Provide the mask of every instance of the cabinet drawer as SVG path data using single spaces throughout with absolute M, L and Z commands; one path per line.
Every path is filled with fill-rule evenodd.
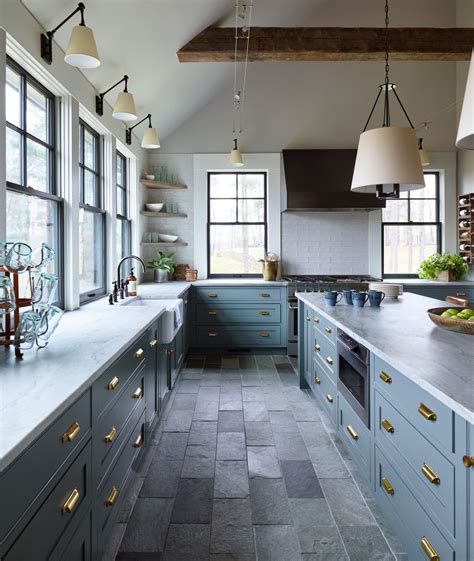
M 264 286 L 250 287 L 228 287 L 211 286 L 207 287 L 196 287 L 196 301 L 208 303 L 221 302 L 280 302 L 282 298 L 281 288 Z
M 4 557 L 5 561 L 24 561 L 28 559 L 34 559 L 39 561 L 47 559 L 53 550 L 61 535 L 74 521 L 81 519 L 90 508 L 92 495 L 91 474 L 91 444 L 89 441 L 65 474 L 51 492 L 21 535 Z
M 314 335 L 314 343 L 313 348 L 315 356 L 319 359 L 324 366 L 333 382 L 336 383 L 336 366 L 337 356 L 336 345 L 334 344 L 317 329 L 314 329 L 313 333 Z
M 400 467 L 404 466 L 403 472 L 415 492 L 419 493 L 424 505 L 429 508 L 452 535 L 454 535 L 454 508 L 455 466 L 447 459 L 426 439 L 389 403 L 379 393 L 375 391 L 376 431 L 376 438 L 385 450 L 391 452 L 390 457 L 395 460 Z
M 92 541 L 91 510 L 85 516 L 78 528 L 70 528 L 61 539 L 54 551 L 52 555 L 48 557 L 48 561 L 92 561 Z
M 429 543 L 441 561 L 454 561 L 456 554 L 406 485 L 397 470 L 393 468 L 379 448 L 375 446 L 376 472 L 376 499 L 389 518 L 395 518 L 396 524 L 401 530 L 399 534 L 408 555 L 409 561 L 428 561 L 430 558 L 424 550 L 422 545 L 422 541 Z
M 469 300 L 470 302 L 474 302 L 474 288 L 466 286 L 458 286 L 434 287 L 430 286 L 418 287 L 410 285 L 404 285 L 404 291 L 444 301 L 448 295 Z
M 197 304 L 196 309 L 196 323 L 207 324 L 252 323 L 280 323 L 281 319 L 281 308 L 280 304 L 267 304 L 262 302 L 262 304 L 249 304 L 243 305 L 238 303 L 232 304 Z
M 350 453 L 361 466 L 361 472 L 366 478 L 370 479 L 371 467 L 371 449 L 370 432 L 350 406 L 340 394 L 338 397 L 338 432 Z
M 336 344 L 337 331 L 336 327 L 328 320 L 318 313 L 319 312 L 314 311 L 312 320 L 317 330 L 328 338 L 331 343 Z
M 389 402 L 394 404 L 399 411 L 432 443 L 439 449 L 448 454 L 454 450 L 454 413 L 447 407 L 406 377 L 376 356 L 375 361 L 375 388 L 383 394 Z
M 329 377 L 319 359 L 316 356 L 313 360 L 314 383 L 313 387 L 315 392 L 331 420 L 334 425 L 337 425 L 337 393 L 336 386 Z
M 281 325 L 258 326 L 245 324 L 237 324 L 235 325 L 203 326 L 198 325 L 196 329 L 196 341 L 198 346 L 209 347 L 224 347 L 235 346 L 254 347 L 281 346 L 282 342 Z
M 128 420 L 131 416 L 136 418 L 135 423 L 145 408 L 145 370 L 144 365 L 139 371 L 129 382 L 122 392 L 119 398 L 105 416 L 100 420 L 94 433 L 94 460 L 95 474 L 97 486 L 99 486 L 107 470 L 121 448 L 123 444 L 124 439 L 128 437 L 126 432 L 128 427 Z
M 0 510 L 0 543 L 4 541 L 6 537 L 17 524 L 17 532 L 22 518 L 26 521 L 29 508 L 45 487 L 54 477 L 59 468 L 77 451 L 79 445 L 83 444 L 90 435 L 91 425 L 91 396 L 89 390 L 77 400 L 38 440 L 33 443 L 23 455 L 10 466 L 0 478 L 0 493 L 2 506 Z M 34 477 L 32 477 L 32 465 L 34 469 Z

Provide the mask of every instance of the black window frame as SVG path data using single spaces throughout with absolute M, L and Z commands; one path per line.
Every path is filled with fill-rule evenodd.
M 107 241 L 106 238 L 106 212 L 104 208 L 104 198 L 102 178 L 102 139 L 101 135 L 82 119 L 79 119 L 79 179 L 80 197 L 79 208 L 87 212 L 91 212 L 102 216 L 102 230 L 103 250 L 100 255 L 94 254 L 96 260 L 97 270 L 99 270 L 99 265 L 102 272 L 103 286 L 95 288 L 91 291 L 80 293 L 80 303 L 81 305 L 94 300 L 106 294 L 107 275 L 106 266 Z M 84 141 L 85 129 L 95 137 L 95 159 L 97 169 L 92 169 L 84 164 Z M 99 206 L 89 204 L 84 202 L 84 182 L 85 170 L 93 173 L 95 177 L 95 201 Z
M 64 199 L 60 194 L 60 187 L 58 181 L 57 136 L 56 96 L 7 54 L 6 61 L 6 67 L 12 70 L 20 76 L 20 127 L 5 120 L 5 126 L 19 134 L 21 139 L 21 184 L 6 180 L 6 189 L 11 192 L 50 201 L 56 204 L 57 237 L 54 249 L 57 256 L 58 298 L 54 305 L 64 308 Z M 39 144 L 48 150 L 48 190 L 44 191 L 33 188 L 27 185 L 27 139 Z M 47 101 L 47 134 L 49 142 L 40 139 L 27 131 L 27 87 L 28 83 L 45 96 Z
M 132 222 L 129 216 L 129 192 L 128 169 L 128 159 L 118 150 L 116 150 L 116 169 L 118 169 L 118 161 L 122 161 L 122 180 L 123 184 L 120 184 L 118 180 L 118 174 L 116 174 L 116 194 L 117 208 L 118 210 L 118 203 L 119 191 L 120 195 L 123 199 L 124 213 L 119 213 L 117 210 L 116 217 L 118 221 L 121 221 L 122 229 L 121 243 L 122 245 L 121 250 L 122 257 L 131 253 L 131 238 Z
M 268 174 L 264 171 L 208 171 L 207 176 L 207 266 L 208 278 L 260 278 L 262 273 L 211 273 L 210 236 L 211 226 L 218 225 L 264 225 L 264 253 L 267 253 L 268 243 Z M 211 188 L 211 177 L 216 175 L 228 175 L 235 176 L 236 182 L 236 197 L 213 197 L 213 199 L 228 200 L 236 200 L 236 222 L 212 222 L 210 209 L 211 203 L 211 198 L 210 194 Z M 238 221 L 238 200 L 255 199 L 261 200 L 263 198 L 264 202 L 264 217 L 263 222 L 242 222 Z M 238 177 L 244 175 L 261 175 L 264 179 L 264 197 L 239 197 L 238 184 Z
M 436 193 L 435 197 L 416 197 L 417 190 L 409 191 L 407 198 L 402 200 L 408 201 L 408 221 L 401 222 L 385 222 L 382 214 L 381 233 L 382 279 L 405 278 L 418 278 L 417 273 L 385 273 L 384 269 L 385 261 L 385 253 L 384 249 L 385 235 L 385 226 L 436 226 L 436 252 L 442 252 L 442 223 L 440 217 L 440 172 L 436 171 L 423 171 L 424 175 L 431 175 L 435 177 L 435 187 Z M 436 200 L 436 212 L 435 221 L 431 222 L 410 221 L 410 202 L 414 200 L 429 201 Z

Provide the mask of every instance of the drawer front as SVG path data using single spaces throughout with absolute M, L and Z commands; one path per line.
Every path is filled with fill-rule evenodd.
M 70 528 L 74 531 L 67 531 L 50 557 L 48 557 L 48 561 L 92 561 L 92 539 L 91 512 L 88 512 L 80 524 L 79 528 Z
M 2 506 L 0 510 L 0 544 L 25 514 L 25 521 L 28 515 L 27 510 L 64 462 L 76 452 L 80 444 L 83 444 L 90 435 L 91 425 L 91 396 L 89 390 L 77 400 L 17 461 L 12 464 L 0 478 L 0 492 Z M 34 465 L 34 478 L 30 475 Z
M 466 299 L 473 303 L 474 299 L 474 288 L 463 286 L 431 287 L 432 286 L 421 287 L 417 287 L 409 285 L 404 285 L 404 291 L 413 293 L 428 297 L 434 298 L 440 300 L 445 300 L 447 296 L 452 296 Z
M 234 287 L 210 286 L 208 287 L 196 287 L 196 301 L 205 303 L 228 302 L 280 302 L 282 299 L 282 289 L 275 287 L 270 288 L 265 286 L 249 287 Z
M 337 425 L 337 393 L 336 386 L 326 372 L 319 359 L 316 356 L 313 360 L 314 382 L 313 389 L 314 387 L 314 392 L 318 397 L 323 406 L 334 425 Z
M 315 356 L 320 360 L 327 370 L 327 372 L 334 383 L 336 383 L 336 368 L 337 356 L 336 345 L 334 344 L 317 329 L 313 330 L 314 338 L 314 342 L 313 347 Z
M 371 447 L 370 432 L 350 406 L 340 394 L 338 400 L 338 431 L 347 448 L 353 456 L 362 466 L 361 474 L 370 479 L 371 467 Z
M 454 561 L 455 553 L 438 529 L 405 484 L 399 474 L 387 460 L 377 446 L 375 450 L 376 468 L 376 499 L 384 511 L 390 516 L 394 516 L 403 529 L 399 535 L 405 547 L 410 561 L 428 561 L 430 558 L 423 548 L 422 542 L 429 543 L 441 561 Z
M 406 469 L 403 470 L 415 491 L 419 493 L 424 505 L 432 510 L 434 514 L 452 535 L 454 535 L 454 511 L 455 467 L 426 439 L 389 403 L 377 392 L 375 392 L 375 408 L 377 419 L 375 430 L 377 439 L 386 451 L 391 451 L 393 459 L 397 458 L 397 463 L 403 461 L 398 459 L 400 455 L 406 460 Z
M 244 324 L 239 324 L 235 325 L 203 326 L 197 326 L 196 331 L 196 342 L 198 346 L 207 347 L 225 347 L 234 346 L 255 347 L 282 346 L 282 339 L 281 326 L 277 325 L 259 326 Z
M 394 404 L 399 411 L 432 443 L 439 449 L 448 454 L 454 449 L 454 415 L 451 410 L 421 388 L 379 358 L 375 356 L 375 388 L 383 394 L 389 402 Z
M 34 548 L 34 558 L 39 560 L 46 559 L 53 550 L 59 538 L 69 525 L 82 518 L 90 508 L 92 495 L 91 474 L 91 443 L 89 442 L 85 447 L 41 506 L 20 537 L 4 557 L 5 561 L 24 561 L 32 558 L 32 548 Z
M 315 311 L 313 314 L 313 323 L 318 330 L 334 344 L 336 344 L 337 329 L 331 322 Z
M 238 303 L 232 304 L 198 304 L 196 307 L 196 323 L 207 324 L 252 323 L 281 323 L 281 304 L 266 304 L 262 302 L 262 304 L 251 304 L 243 305 Z
M 114 458 L 123 445 L 123 441 L 127 437 L 126 430 L 128 426 L 128 420 L 130 416 L 139 416 L 145 410 L 145 375 L 146 371 L 143 366 L 138 373 L 132 378 L 122 392 L 119 398 L 105 416 L 100 420 L 94 433 L 94 463 L 97 486 L 99 486 L 101 481 Z
M 109 368 L 100 377 L 93 385 L 93 412 L 94 418 L 101 416 L 104 412 L 118 397 L 129 379 L 140 365 L 144 362 L 146 355 L 146 351 L 149 346 L 151 340 L 149 330 L 135 343 Z

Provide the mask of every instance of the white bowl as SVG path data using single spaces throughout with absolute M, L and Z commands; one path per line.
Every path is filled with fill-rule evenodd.
M 178 238 L 178 236 L 172 235 L 163 234 L 159 234 L 159 237 L 160 241 L 170 243 L 176 242 Z
M 159 212 L 163 209 L 164 203 L 148 203 L 144 205 L 148 211 Z
M 146 178 L 144 179 L 150 180 L 154 180 L 155 178 L 155 176 L 150 174 L 148 174 L 144 176 Z

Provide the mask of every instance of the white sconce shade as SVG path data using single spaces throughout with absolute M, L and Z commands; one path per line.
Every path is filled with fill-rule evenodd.
M 134 99 L 132 94 L 124 91 L 119 93 L 113 110 L 112 116 L 116 119 L 127 122 L 131 121 L 136 120 L 137 116 L 135 104 Z
M 461 149 L 474 150 L 474 50 L 473 48 L 471 59 L 467 82 L 464 97 L 462 109 L 456 142 L 456 146 Z
M 154 127 L 147 127 L 144 132 L 141 145 L 143 148 L 150 149 L 156 149 L 160 147 L 160 142 Z
M 362 133 L 360 136 L 352 183 L 351 190 L 364 193 L 377 193 L 376 185 L 399 185 L 400 191 L 409 191 L 425 187 L 424 179 L 415 131 L 411 128 L 386 126 L 381 128 L 372 129 Z
M 84 25 L 78 25 L 73 28 L 64 60 L 67 63 L 78 68 L 89 69 L 95 68 L 101 65 L 92 29 Z

